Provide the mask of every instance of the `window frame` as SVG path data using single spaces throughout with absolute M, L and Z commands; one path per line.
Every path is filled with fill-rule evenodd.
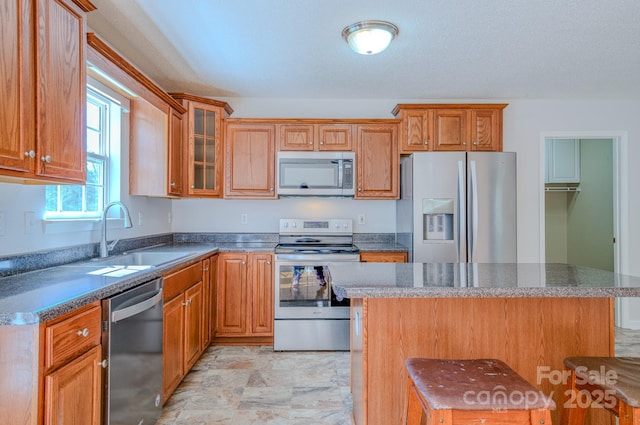
M 45 221 L 83 221 L 100 219 L 105 205 L 112 199 L 120 198 L 120 178 L 116 179 L 120 174 L 121 166 L 120 162 L 121 158 L 120 149 L 122 142 L 122 115 L 129 111 L 129 99 L 123 96 L 95 79 L 87 77 L 87 93 L 86 108 L 90 102 L 98 105 L 101 109 L 101 128 L 98 153 L 90 152 L 87 139 L 87 150 L 86 157 L 88 174 L 90 170 L 90 163 L 98 164 L 101 171 L 96 183 L 85 181 L 84 185 L 54 185 L 57 189 L 57 211 L 47 211 L 47 193 L 44 194 L 45 202 L 43 217 Z M 62 205 L 61 195 L 64 187 L 80 186 L 82 191 L 81 207 L 83 211 L 61 211 Z M 98 201 L 96 211 L 87 211 L 87 187 L 99 187 Z M 87 121 L 85 131 L 90 131 Z

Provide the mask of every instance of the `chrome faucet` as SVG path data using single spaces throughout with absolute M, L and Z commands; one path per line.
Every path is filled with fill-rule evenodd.
M 124 214 L 124 228 L 129 228 L 133 227 L 129 211 L 123 203 L 119 201 L 113 201 L 115 202 L 108 203 L 105 207 L 102 214 L 102 234 L 100 244 L 100 257 L 107 257 L 110 251 L 114 249 L 115 245 L 119 242 L 119 239 L 114 240 L 109 244 L 107 244 L 107 239 L 106 235 L 107 231 L 107 213 L 110 208 L 115 205 L 119 206 L 122 210 Z

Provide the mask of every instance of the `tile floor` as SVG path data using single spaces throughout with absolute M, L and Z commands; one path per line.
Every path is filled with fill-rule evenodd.
M 351 398 L 349 390 L 349 352 L 274 352 L 272 347 L 228 346 L 213 346 L 206 351 L 166 404 L 157 425 L 302 425 L 351 425 Z
M 352 407 L 349 389 L 349 352 L 274 352 L 272 347 L 229 347 L 215 346 L 207 350 L 165 406 L 158 425 L 352 425 L 351 414 Z M 640 331 L 616 329 L 616 356 L 640 356 Z

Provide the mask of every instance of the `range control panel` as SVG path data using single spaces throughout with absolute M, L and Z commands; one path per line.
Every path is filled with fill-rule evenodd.
M 352 219 L 280 219 L 279 234 L 346 234 L 351 235 L 353 232 L 352 223 Z

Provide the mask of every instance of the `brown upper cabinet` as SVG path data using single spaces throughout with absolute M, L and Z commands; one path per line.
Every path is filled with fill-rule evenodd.
M 183 131 L 183 138 L 186 150 L 185 166 L 187 186 L 184 195 L 196 197 L 222 197 L 223 191 L 223 138 L 224 119 L 233 112 L 232 108 L 225 102 L 183 93 L 170 93 L 174 98 L 181 102 L 183 107 L 187 110 L 187 119 Z
M 399 194 L 399 158 L 397 138 L 398 123 L 394 120 L 386 123 L 379 122 L 374 124 L 357 124 L 356 129 L 356 159 L 357 187 L 355 199 L 397 199 Z
M 302 120 L 298 121 L 282 122 L 277 124 L 277 130 L 278 150 L 283 151 L 352 151 L 352 137 L 353 125 L 346 123 L 333 122 L 319 123 L 315 123 Z
M 108 45 L 93 33 L 88 33 L 87 38 L 87 57 L 89 75 L 130 99 L 129 186 L 129 194 L 134 195 L 157 197 L 173 197 L 182 196 L 184 192 L 183 120 L 186 109 L 176 100 L 149 79 Z
M 275 199 L 277 196 L 275 188 L 275 125 L 247 120 L 228 120 L 226 124 L 225 145 L 225 185 L 224 198 Z
M 6 83 L 0 91 L 0 123 L 0 176 L 9 181 L 37 181 L 69 183 L 84 183 L 86 176 L 85 118 L 86 104 L 86 51 L 84 39 L 86 31 L 86 13 L 96 8 L 87 0 L 0 0 L 0 6 L 3 31 L 0 43 L 0 80 Z
M 503 109 L 508 105 L 504 104 L 399 104 L 393 111 L 394 115 L 401 119 L 400 138 L 400 153 L 410 153 L 420 151 L 502 151 L 502 123 Z

